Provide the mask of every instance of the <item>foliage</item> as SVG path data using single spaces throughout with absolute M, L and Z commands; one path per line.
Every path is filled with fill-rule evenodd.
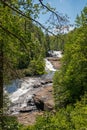
M 87 91 L 87 81 L 86 83 L 87 75 L 87 25 L 86 27 L 85 25 L 81 27 L 76 29 L 72 32 L 70 32 L 67 36 L 67 43 L 65 44 L 64 55 L 62 61 L 62 67 L 60 71 L 60 72 L 57 73 L 54 78 L 54 93 L 56 96 L 56 103 L 57 107 L 61 107 L 67 105 L 68 103 L 72 103 L 73 104 L 78 99 L 80 100 L 81 95 L 84 95 L 85 91 Z
M 54 36 L 50 36 L 50 50 L 61 50 L 63 53 L 64 49 L 64 46 L 66 42 L 66 34 L 62 34 L 58 35 L 56 37 Z
M 76 26 L 78 27 L 82 26 L 87 25 L 87 6 L 85 6 L 83 10 L 80 15 L 81 16 L 77 15 L 76 20 Z
M 20 124 L 18 124 L 17 118 L 13 116 L 10 116 L 4 115 L 2 119 L 1 118 L 0 126 L 0 130 L 21 130 L 21 128 L 24 127 Z
M 81 99 L 81 101 L 77 101 L 76 104 L 72 105 L 74 106 L 70 105 L 66 105 L 68 106 L 65 108 L 59 109 L 59 111 L 54 114 L 50 113 L 45 113 L 42 117 L 38 117 L 35 125 L 26 127 L 21 130 L 64 130 L 62 129 L 67 130 L 84 130 L 82 129 L 86 130 L 87 128 L 87 94 L 85 94 Z
M 4 92 L 3 95 L 3 112 L 5 115 L 7 111 L 8 111 L 10 103 L 11 102 L 9 98 L 8 93 Z
M 31 60 L 30 67 L 29 66 L 30 70 L 30 75 L 40 75 L 44 74 L 45 70 L 44 71 L 45 64 L 43 59 L 43 62 L 41 57 L 37 58 L 39 59 L 35 59 Z
M 27 69 L 29 72 L 30 68 L 32 71 L 34 67 L 31 65 L 33 61 L 37 65 L 35 66 L 39 66 L 41 62 L 41 64 L 41 68 L 35 67 L 38 68 L 37 73 L 33 71 L 31 75 L 39 74 L 43 74 L 44 70 L 44 64 L 43 59 L 45 55 L 45 49 L 44 44 L 46 40 L 45 39 L 44 33 L 42 32 L 41 28 L 37 26 L 30 20 L 20 16 L 20 14 L 19 14 L 7 6 L 5 6 L 0 2 L 0 23 L 0 41 L 4 42 L 3 43 L 4 61 L 4 82 L 7 83 L 9 78 L 10 79 L 18 78 L 21 76 L 25 76 L 23 75 L 22 75 L 24 70 Z M 18 9 L 24 8 L 26 16 L 30 17 L 31 15 L 31 14 L 35 17 L 36 17 L 40 10 L 40 8 L 36 6 L 33 6 L 32 1 L 27 1 L 23 2 L 19 1 L 11 1 L 11 5 L 12 4 Z M 37 10 L 39 11 L 33 12 L 31 11 L 35 10 L 33 11 Z M 19 70 L 21 70 L 21 73 L 19 73 Z M 29 4 L 27 7 L 27 3 Z M 23 74 L 27 75 L 26 73 Z M 41 59 L 42 60 L 42 64 L 41 61 Z M 29 11 L 30 9 L 30 13 Z M 42 58 L 39 58 L 40 57 Z

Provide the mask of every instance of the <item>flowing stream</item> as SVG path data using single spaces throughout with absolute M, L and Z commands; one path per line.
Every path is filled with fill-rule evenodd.
M 9 109 L 9 113 L 13 114 L 17 114 L 24 108 L 29 111 L 33 111 L 37 109 L 33 101 L 33 97 L 35 93 L 39 91 L 42 87 L 46 87 L 50 85 L 52 85 L 52 83 L 48 81 L 52 81 L 53 76 L 56 70 L 57 69 L 54 69 L 52 64 L 46 59 L 45 58 L 45 62 L 46 64 L 45 69 L 47 73 L 48 74 L 45 74 L 40 77 L 26 77 L 22 79 L 18 80 L 18 78 L 15 82 L 14 80 L 11 85 L 10 84 L 8 88 L 7 86 L 7 92 L 8 90 L 10 101 L 11 99 L 11 104 Z M 61 52 L 58 51 L 58 54 L 56 50 L 56 54 L 54 53 L 52 51 L 54 57 L 54 54 L 55 54 L 56 57 L 61 57 Z

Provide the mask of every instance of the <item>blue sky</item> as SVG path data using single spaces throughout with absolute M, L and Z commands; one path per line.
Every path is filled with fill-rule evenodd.
M 55 9 L 60 13 L 67 14 L 69 17 L 70 23 L 73 24 L 74 24 L 75 19 L 78 13 L 79 15 L 80 13 L 84 7 L 85 6 L 87 5 L 87 0 L 43 0 L 44 5 L 45 4 L 48 3 L 52 6 L 51 7 L 57 8 Z M 45 15 L 40 15 L 40 22 L 43 23 L 44 23 L 46 19 L 47 19 L 49 14 Z

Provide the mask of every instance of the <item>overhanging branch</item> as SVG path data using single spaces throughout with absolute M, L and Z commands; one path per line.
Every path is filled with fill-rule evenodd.
M 20 44 L 21 42 L 26 50 L 27 50 L 27 48 L 24 41 L 26 39 L 21 40 L 23 39 L 19 38 L 20 37 L 10 31 L 4 27 L 3 27 L 1 23 L 0 24 L 0 28 L 9 35 L 9 34 L 13 36 L 19 40 L 20 42 Z
M 40 4 L 44 7 L 49 11 L 53 13 L 57 18 L 57 19 L 60 24 L 60 20 L 64 21 L 64 18 L 59 15 L 54 11 L 44 4 L 43 4 L 42 0 L 39 0 Z
M 34 19 L 28 16 L 20 10 L 13 6 L 9 4 L 3 0 L 0 1 L 4 4 L 4 5 L 8 7 L 12 10 L 16 12 L 26 18 L 30 20 L 31 20 L 36 23 L 42 28 L 49 33 L 55 36 L 56 36 L 56 35 L 43 26 L 41 23 Z

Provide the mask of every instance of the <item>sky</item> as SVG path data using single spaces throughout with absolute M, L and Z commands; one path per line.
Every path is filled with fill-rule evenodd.
M 49 3 L 51 7 L 57 8 L 56 9 L 58 12 L 63 14 L 63 15 L 67 14 L 69 18 L 70 24 L 74 24 L 75 19 L 78 13 L 79 15 L 83 9 L 87 4 L 87 0 L 43 0 L 43 2 L 44 4 Z M 44 23 L 48 17 L 49 14 L 45 15 L 44 17 L 44 15 L 40 15 L 40 19 L 39 19 L 41 23 Z

